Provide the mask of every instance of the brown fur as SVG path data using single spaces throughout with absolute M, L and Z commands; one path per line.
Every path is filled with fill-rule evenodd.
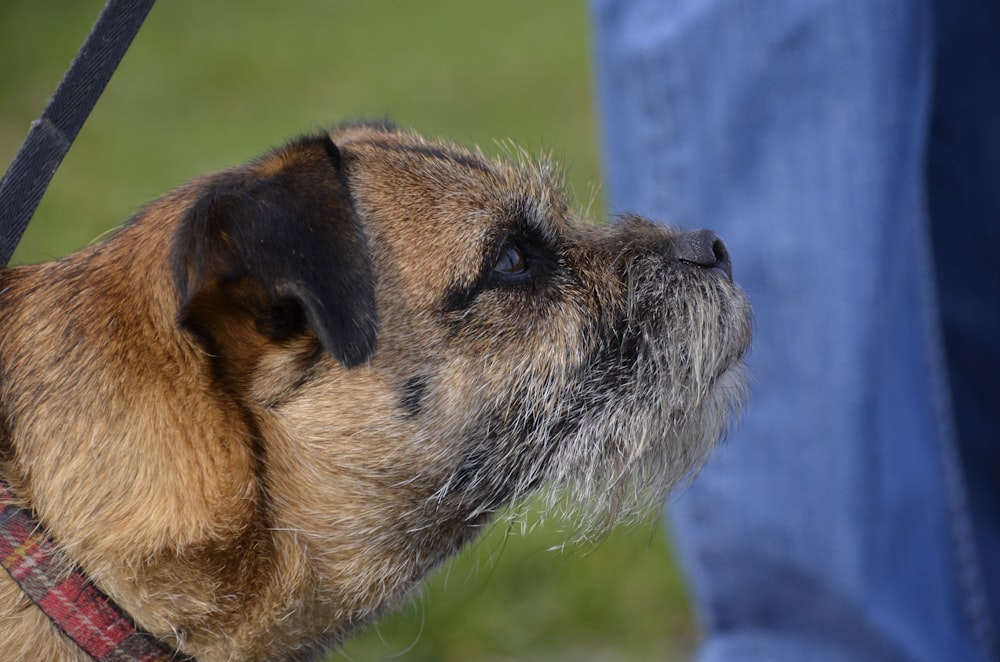
M 143 627 L 201 661 L 311 658 L 405 595 L 423 576 L 474 536 L 492 513 L 544 484 L 573 486 L 612 518 L 652 482 L 651 502 L 702 462 L 740 398 L 739 360 L 749 341 L 748 307 L 724 273 L 665 258 L 677 233 L 634 219 L 612 228 L 589 227 L 575 219 L 545 170 L 494 163 L 476 154 L 380 126 L 351 125 L 321 137 L 302 139 L 245 166 L 200 178 L 149 205 L 109 240 L 58 261 L 0 271 L 0 455 L 2 476 L 38 517 L 64 553 Z M 83 656 L 0 572 L 0 660 L 83 660 Z M 512 236 L 535 270 L 529 279 L 498 280 L 491 269 Z

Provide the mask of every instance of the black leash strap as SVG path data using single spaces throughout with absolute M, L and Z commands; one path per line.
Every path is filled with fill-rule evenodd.
M 153 5 L 155 0 L 109 0 L 88 37 L 46 107 L 41 117 L 32 123 L 28 134 L 0 183 L 0 267 L 8 263 L 55 172 L 76 137 Z

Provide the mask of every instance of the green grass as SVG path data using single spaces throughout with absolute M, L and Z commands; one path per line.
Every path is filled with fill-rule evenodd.
M 496 141 L 509 139 L 535 153 L 549 152 L 569 169 L 568 186 L 585 207 L 594 197 L 600 211 L 598 151 L 590 77 L 585 5 L 578 0 L 453 0 L 448 2 L 312 0 L 264 1 L 163 0 L 158 3 L 55 178 L 15 257 L 15 263 L 55 258 L 89 243 L 119 224 L 144 203 L 196 174 L 242 161 L 297 134 L 355 117 L 390 118 L 400 124 L 498 153 Z M 616 532 L 598 545 L 547 551 L 566 539 L 555 527 L 545 526 L 524 535 L 499 527 L 436 575 L 412 605 L 353 640 L 330 660 L 668 660 L 686 656 L 697 634 L 661 529 L 650 526 Z M 6 166 L 102 8 L 104 0 L 5 0 L 0 11 L 0 162 Z
M 330 660 L 478 660 L 496 662 L 513 660 L 562 661 L 682 660 L 694 645 L 695 630 L 683 601 L 681 581 L 671 567 L 664 532 L 651 523 L 644 526 L 621 528 L 599 543 L 563 546 L 568 537 L 555 523 L 526 532 L 500 525 L 435 575 L 425 590 L 403 611 L 384 619 L 378 626 L 349 642 L 342 653 L 330 655 Z

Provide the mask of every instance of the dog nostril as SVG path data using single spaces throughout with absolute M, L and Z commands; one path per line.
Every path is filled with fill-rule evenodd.
M 724 241 L 718 236 L 712 245 L 712 249 L 715 256 L 718 267 L 722 269 L 731 277 L 732 275 L 732 268 L 731 261 L 728 249 Z
M 674 237 L 671 241 L 671 255 L 677 260 L 707 269 L 717 269 L 722 271 L 732 280 L 732 269 L 731 260 L 728 249 L 724 241 L 715 233 L 709 230 L 695 230 Z

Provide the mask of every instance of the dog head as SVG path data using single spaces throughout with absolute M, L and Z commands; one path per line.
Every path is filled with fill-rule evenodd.
M 659 504 L 667 492 L 702 464 L 744 396 L 742 357 L 750 341 L 750 314 L 746 299 L 733 282 L 723 241 L 707 231 L 684 233 L 632 216 L 606 227 L 587 224 L 573 214 L 550 167 L 505 163 L 382 125 L 358 124 L 295 141 L 244 166 L 205 176 L 154 202 L 112 239 L 59 263 L 7 273 L 3 403 L 13 431 L 12 467 L 29 487 L 39 514 L 69 553 L 144 626 L 202 657 L 264 658 L 333 641 L 406 593 L 418 580 L 480 531 L 492 514 L 548 486 L 551 507 L 576 504 L 582 527 L 599 528 Z M 39 327 L 31 295 L 61 312 Z
M 256 420 L 283 441 L 281 468 L 269 480 L 284 484 L 287 525 L 316 538 L 316 554 L 336 555 L 343 546 L 367 547 L 355 534 L 361 530 L 428 555 L 431 564 L 465 540 L 488 515 L 545 485 L 563 486 L 600 518 L 651 507 L 704 460 L 744 394 L 740 358 L 749 343 L 749 305 L 731 280 L 724 244 L 710 232 L 681 233 L 632 216 L 605 228 L 577 220 L 548 169 L 498 163 L 472 152 L 380 126 L 352 125 L 326 136 L 302 139 L 251 164 L 207 180 L 176 232 L 174 251 L 182 324 L 207 346 L 220 382 Z M 278 462 L 279 449 L 268 449 L 268 463 Z

